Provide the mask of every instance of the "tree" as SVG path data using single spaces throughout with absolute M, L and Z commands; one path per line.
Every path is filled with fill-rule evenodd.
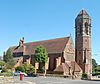
M 4 58 L 5 63 L 6 63 L 8 68 L 11 69 L 13 68 L 14 64 L 13 55 L 10 49 L 8 49 Z
M 100 66 L 98 65 L 95 69 L 96 72 L 100 72 Z
M 5 62 L 4 61 L 0 61 L 0 69 L 1 71 L 0 72 L 4 70 L 3 67 L 4 69 Z
M 96 68 L 97 66 L 96 60 L 94 59 L 92 59 L 92 64 L 93 68 Z
M 46 49 L 42 46 L 37 46 L 35 50 L 35 61 L 39 63 L 40 65 L 40 70 L 43 70 L 44 72 L 44 67 L 45 61 L 46 63 L 48 59 L 48 55 Z
M 95 59 L 92 59 L 92 71 L 95 72 L 96 70 L 97 64 Z
M 35 52 L 35 61 L 41 63 L 42 63 L 45 62 L 43 63 L 47 62 L 48 58 L 47 52 L 46 49 L 42 46 L 37 46 Z
M 4 61 L 0 61 L 0 65 L 1 69 L 3 65 L 4 67 L 5 63 Z

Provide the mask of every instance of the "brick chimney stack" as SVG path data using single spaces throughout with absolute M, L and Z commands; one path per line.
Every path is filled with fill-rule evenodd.
M 19 46 L 23 46 L 24 44 L 24 37 L 22 37 L 19 42 Z

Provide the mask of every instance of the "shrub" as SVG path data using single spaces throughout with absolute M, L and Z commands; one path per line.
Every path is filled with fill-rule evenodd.
M 25 72 L 25 70 L 23 66 L 18 66 L 16 69 L 16 71 L 20 71 Z
M 24 66 L 25 72 L 25 73 L 30 74 L 34 73 L 35 69 L 33 65 L 31 64 L 24 63 L 23 68 Z
M 88 77 L 86 73 L 83 73 L 82 75 L 82 79 L 87 79 Z
M 3 72 L 5 73 L 0 73 L 0 76 L 13 76 L 13 74 L 9 72 L 10 73 L 7 72 Z
M 96 72 L 91 75 L 94 76 L 100 75 L 100 72 Z

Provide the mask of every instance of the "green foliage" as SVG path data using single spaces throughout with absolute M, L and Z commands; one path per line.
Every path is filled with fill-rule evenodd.
M 100 65 L 97 64 L 95 59 L 92 59 L 92 68 L 94 75 L 97 74 L 99 74 L 100 72 Z
M 8 72 L 12 70 L 8 68 L 8 64 L 6 62 L 5 64 L 2 68 L 2 72 Z
M 25 63 L 22 65 L 17 67 L 16 70 L 16 71 L 20 71 L 24 72 L 28 74 L 33 74 L 35 70 L 34 66 L 31 64 Z
M 99 65 L 95 68 L 95 72 L 100 72 L 100 66 Z
M 4 58 L 4 61 L 7 62 L 11 60 L 13 58 L 12 53 L 10 49 L 8 49 Z
M 88 77 L 86 73 L 83 73 L 82 76 L 83 79 L 87 79 Z
M 24 63 L 23 68 L 24 66 L 25 72 L 25 73 L 30 74 L 34 73 L 35 69 L 33 65 L 32 64 Z
M 1 67 L 5 65 L 5 62 L 4 61 L 0 61 L 0 65 Z
M 2 72 L 6 72 L 7 70 L 5 66 L 6 65 L 4 61 L 0 61 L 0 67 L 2 70 Z
M 45 48 L 42 46 L 37 46 L 35 50 L 35 60 L 36 62 L 43 63 L 47 62 L 48 58 L 47 52 Z
M 92 59 L 92 62 L 93 68 L 96 68 L 97 66 L 96 60 L 94 59 Z
M 7 72 L 7 64 L 5 64 L 2 69 L 2 72 Z
M 45 71 L 45 66 L 44 68 L 45 64 L 44 63 L 40 63 L 40 70 L 43 74 Z
M 12 70 L 10 69 L 3 68 L 2 71 L 2 73 L 0 73 L 0 76 L 12 76 L 13 74 L 12 75 Z
M 92 71 L 95 72 L 95 68 L 97 67 L 97 64 L 95 59 L 92 59 Z
M 23 66 L 21 66 L 23 65 L 19 66 L 16 68 L 16 72 L 17 71 L 25 72 L 25 70 Z
M 48 55 L 46 49 L 42 46 L 37 46 L 35 50 L 35 61 L 39 63 L 40 64 L 40 68 L 39 68 L 41 72 L 44 72 L 45 68 L 44 69 L 45 61 L 46 63 L 48 59 Z
M 0 76 L 12 76 L 13 75 L 10 71 L 9 73 L 7 72 L 3 72 L 5 73 L 0 73 Z
M 96 72 L 91 75 L 93 76 L 100 75 L 100 72 Z
M 14 65 L 13 55 L 10 49 L 8 49 L 4 58 L 5 63 L 6 61 L 7 67 L 8 69 L 12 69 Z

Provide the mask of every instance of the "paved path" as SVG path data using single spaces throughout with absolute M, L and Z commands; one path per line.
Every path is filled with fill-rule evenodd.
M 37 83 L 31 82 L 30 80 L 26 80 L 27 78 L 24 78 L 25 80 L 21 81 L 19 80 L 19 77 L 15 77 L 13 78 L 13 77 L 4 77 L 4 76 L 0 76 L 0 84 L 36 84 Z M 26 80 L 26 81 L 25 80 Z
M 55 77 L 45 77 L 47 78 L 43 77 L 24 77 L 23 82 L 25 83 L 18 83 L 20 84 L 34 84 L 35 81 L 35 84 L 100 84 L 100 81 L 88 81 L 84 80 L 86 81 L 82 80 L 74 80 L 65 78 Z M 17 77 L 14 78 L 16 82 L 20 79 Z M 18 84 L 17 82 L 16 84 Z M 25 82 L 26 80 L 26 83 Z M 15 83 L 14 82 L 14 84 L 15 84 Z
M 12 82 L 8 81 L 8 79 L 4 80 L 6 79 L 0 80 L 0 84 L 100 84 L 100 81 L 93 81 L 79 80 L 74 80 L 66 78 L 54 77 L 25 77 L 24 76 L 23 81 L 20 81 L 18 76 L 15 76 Z M 11 77 L 10 79 L 12 80 Z
M 12 83 L 5 83 L 6 84 L 35 84 L 37 83 L 26 81 L 16 81 Z M 1 83 L 0 82 L 0 84 L 1 84 Z M 4 84 L 4 83 L 3 83 L 3 84 Z

